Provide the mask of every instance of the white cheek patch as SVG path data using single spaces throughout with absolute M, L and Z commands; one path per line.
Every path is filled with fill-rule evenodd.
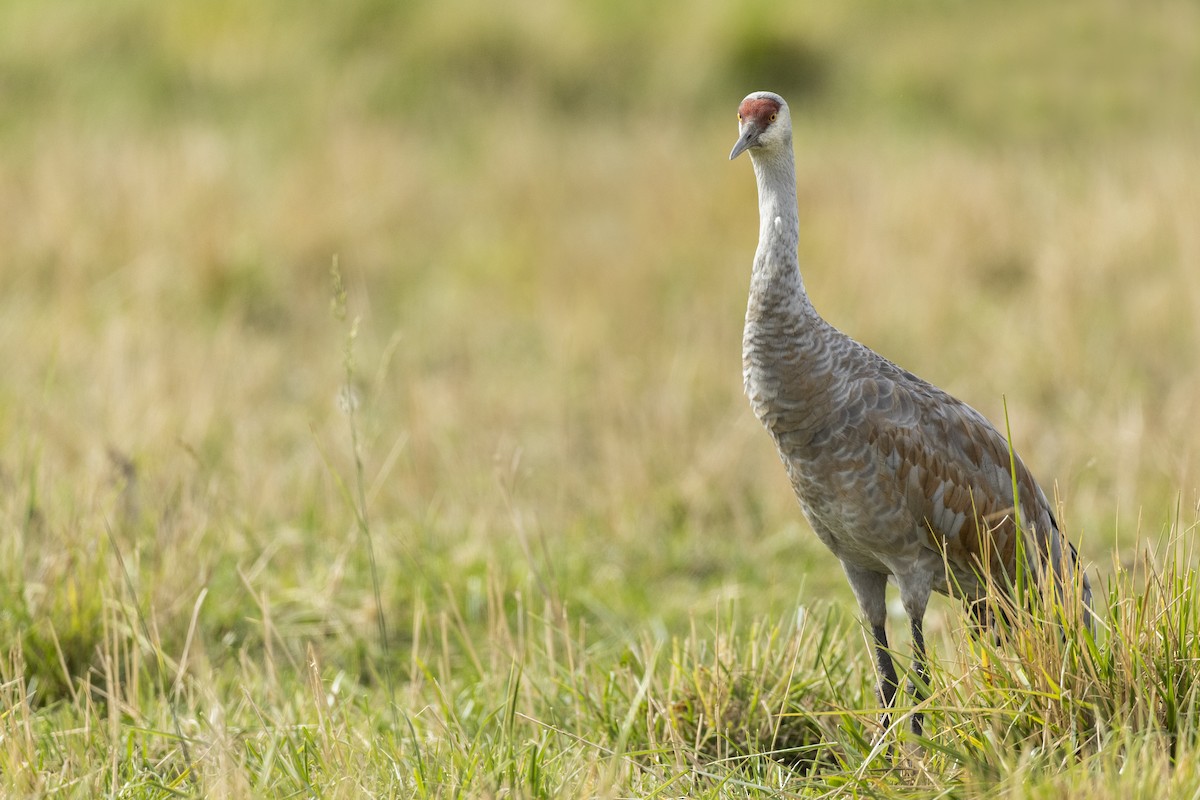
M 781 217 L 777 216 L 774 220 L 774 225 L 777 232 L 781 232 L 783 224 Z

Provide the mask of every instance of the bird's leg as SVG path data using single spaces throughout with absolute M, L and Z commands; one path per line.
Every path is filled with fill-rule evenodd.
M 898 688 L 898 680 L 892 656 L 889 648 L 885 624 L 881 622 L 872 626 L 878 682 L 877 690 L 882 707 L 886 709 L 882 717 L 882 725 L 885 730 L 890 726 L 890 710 L 893 705 Z
M 923 623 L 921 617 L 912 617 L 911 622 L 912 645 L 913 651 L 912 674 L 908 682 L 907 690 L 914 699 L 914 703 L 918 703 L 925 699 L 928 679 L 928 670 L 923 631 Z M 923 730 L 923 712 L 914 712 L 912 720 L 912 729 L 915 734 L 921 735 Z
M 985 598 L 975 598 L 965 601 L 965 605 L 971 620 L 970 632 L 977 639 L 982 639 L 989 631 L 994 632 L 994 625 L 991 611 Z
M 915 704 L 924 699 L 928 676 L 927 660 L 923 630 L 923 620 L 931 593 L 934 572 L 940 566 L 929 569 L 915 569 L 911 572 L 897 576 L 902 602 L 911 625 L 913 659 L 907 689 Z M 919 736 L 923 730 L 923 713 L 914 711 L 912 715 L 911 726 L 913 732 Z
M 890 724 L 890 712 L 898 689 L 898 681 L 892 657 L 888 645 L 886 629 L 886 597 L 887 575 L 843 562 L 843 567 L 860 606 L 864 619 L 871 629 L 878 682 L 877 689 L 880 702 L 885 711 L 881 720 L 885 732 Z
M 992 646 L 999 647 L 1004 640 L 1004 636 L 1010 625 L 1009 615 L 1002 605 L 997 609 L 987 598 L 979 598 L 965 602 L 971 621 L 970 632 L 974 639 L 980 643 L 990 642 Z

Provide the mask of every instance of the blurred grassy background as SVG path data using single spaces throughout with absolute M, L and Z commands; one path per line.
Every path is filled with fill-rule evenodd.
M 804 525 L 771 446 L 740 395 L 740 329 L 757 226 L 755 189 L 748 163 L 726 163 L 740 97 L 760 87 L 783 92 L 795 109 L 805 279 L 819 309 L 842 329 L 1002 421 L 1006 396 L 1018 446 L 1038 477 L 1061 496 L 1070 532 L 1103 574 L 1115 545 L 1196 520 L 1200 330 L 1200 6 L 1193 2 L 765 3 L 512 2 L 173 3 L 8 1 L 0 5 L 0 466 L 5 625 L 51 665 L 50 630 L 79 632 L 75 669 L 93 657 L 87 631 L 116 585 L 104 526 L 110 523 L 169 650 L 176 653 L 203 587 L 202 640 L 256 652 L 267 605 L 284 642 L 327 641 L 351 653 L 372 637 L 374 606 L 352 508 L 337 486 L 354 475 L 347 417 L 338 407 L 348 326 L 330 315 L 330 264 L 337 255 L 360 323 L 353 349 L 368 505 L 381 557 L 386 611 L 402 635 L 414 608 L 452 598 L 468 612 L 539 585 L 617 639 L 660 627 L 673 630 L 731 600 L 747 615 L 784 614 L 811 597 L 850 598 L 839 570 Z

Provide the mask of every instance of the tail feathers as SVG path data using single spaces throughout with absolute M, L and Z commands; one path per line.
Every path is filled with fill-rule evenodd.
M 1080 604 L 1081 619 L 1089 632 L 1095 633 L 1092 589 L 1086 571 L 1081 567 L 1077 548 L 1056 529 L 1051 540 L 1050 565 L 1054 572 L 1056 595 L 1065 604 L 1077 597 Z M 1063 558 L 1063 544 L 1067 550 L 1067 558 Z
M 1078 574 L 1078 589 L 1082 609 L 1083 621 L 1089 632 L 1095 634 L 1095 625 L 1092 590 L 1087 573 L 1080 565 L 1078 552 L 1075 546 L 1068 542 L 1072 567 L 1070 575 Z M 1068 597 L 1074 594 L 1074 586 L 1069 594 L 1063 595 Z
M 1090 632 L 1095 633 L 1095 620 L 1092 588 L 1085 569 L 1081 566 L 1078 550 L 1059 529 L 1056 520 L 1051 516 L 1048 536 L 1041 535 L 1036 528 L 1025 533 L 1025 563 L 1036 584 L 1045 588 L 1046 570 L 1051 571 L 1053 579 L 1053 602 L 1061 607 L 1063 625 L 1076 616 L 1065 614 L 1069 606 L 1078 606 L 1078 618 Z

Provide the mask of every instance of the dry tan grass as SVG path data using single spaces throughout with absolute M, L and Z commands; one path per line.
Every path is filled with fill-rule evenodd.
M 326 312 L 328 258 L 338 252 L 363 319 L 360 354 L 376 462 L 396 450 L 390 473 L 378 479 L 379 514 L 435 508 L 450 527 L 507 530 L 508 516 L 495 490 L 496 469 L 519 455 L 516 496 L 546 531 L 569 530 L 581 509 L 604 520 L 616 540 L 642 535 L 645 499 L 676 492 L 702 516 L 714 485 L 754 494 L 764 518 L 742 519 L 739 536 L 795 527 L 796 514 L 772 456 L 743 412 L 738 375 L 738 342 L 747 257 L 753 246 L 753 185 L 745 171 L 721 161 L 721 128 L 693 134 L 679 126 L 629 132 L 545 127 L 522 117 L 497 121 L 483 159 L 431 167 L 446 156 L 420 137 L 389 137 L 377 129 L 338 128 L 327 148 L 275 165 L 208 130 L 131 141 L 50 139 L 45 149 L 2 183 L 20 214 L 5 218 L 11 263 L 32 265 L 6 273 L 9 433 L 39 453 L 42 480 L 65 474 L 85 498 L 112 482 L 111 447 L 169 486 L 198 465 L 216 473 L 225 503 L 244 519 L 289 519 L 296 495 L 326 482 L 314 440 L 340 436 L 338 331 Z M 802 127 L 798 136 L 805 276 L 819 309 L 843 329 L 1000 419 L 1006 396 L 1020 449 L 1043 481 L 1056 487 L 1073 533 L 1085 535 L 1102 570 L 1114 528 L 1130 539 L 1144 513 L 1152 533 L 1178 502 L 1193 508 L 1197 435 L 1190 420 L 1197 384 L 1200 245 L 1189 221 L 1198 204 L 1197 157 L 1179 145 L 1112 147 L 1075 154 L 980 152 L 948 141 L 894 142 L 865 133 L 851 138 Z M 651 144 L 626 149 L 632 135 Z

